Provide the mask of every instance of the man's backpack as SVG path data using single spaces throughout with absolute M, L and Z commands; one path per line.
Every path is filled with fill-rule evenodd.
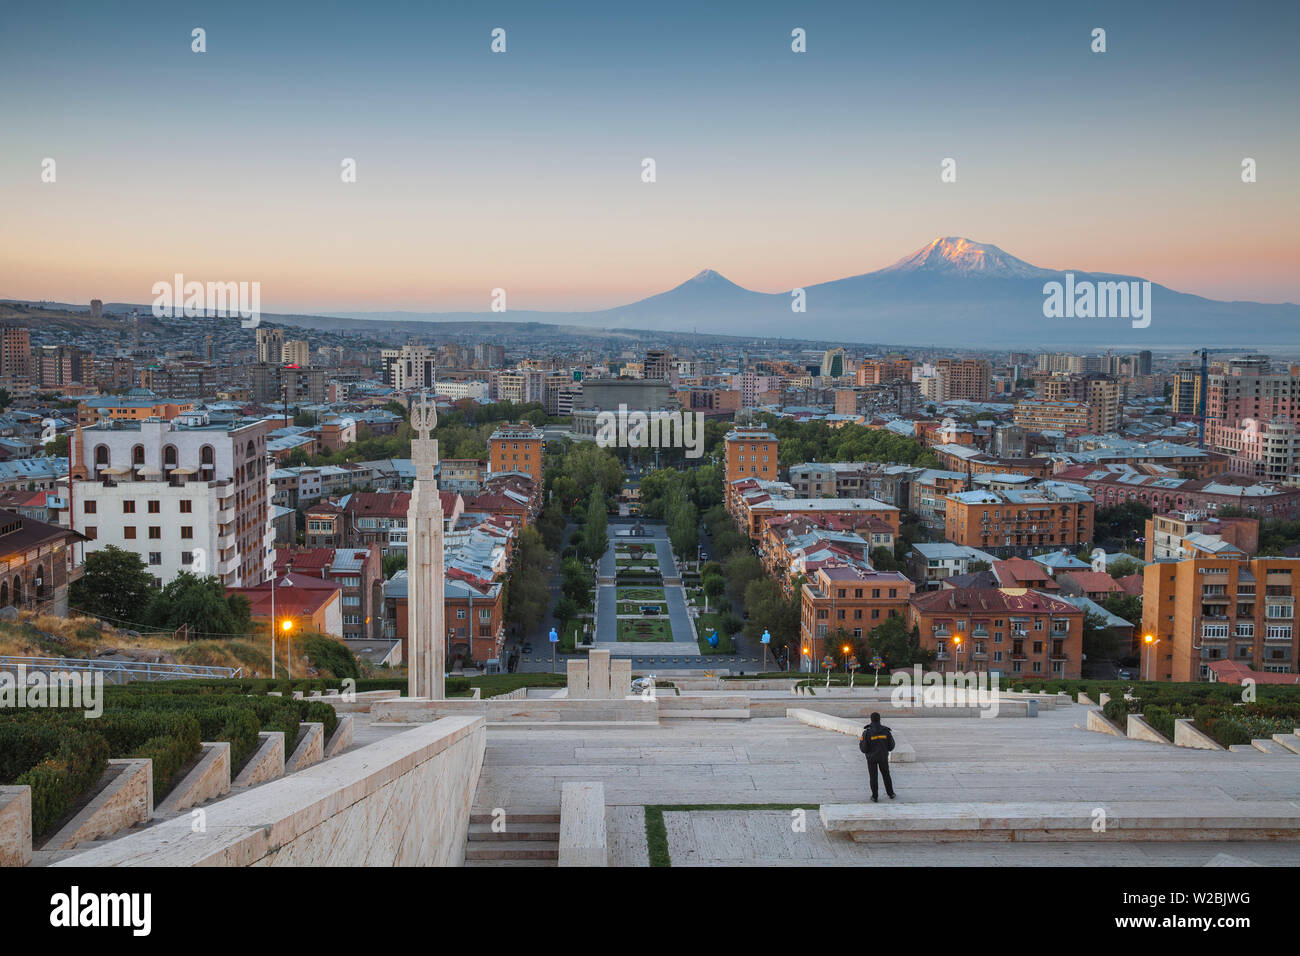
M 865 727 L 860 736 L 859 745 L 860 752 L 864 754 L 864 755 L 869 753 L 869 749 L 867 737 L 868 732 Z

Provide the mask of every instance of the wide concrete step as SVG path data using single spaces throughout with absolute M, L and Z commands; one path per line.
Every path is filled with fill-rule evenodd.
M 558 860 L 558 839 L 554 841 L 530 841 L 508 842 L 471 841 L 466 844 L 466 861 L 533 860 Z
M 1289 754 L 1290 752 L 1279 744 L 1268 738 L 1257 738 L 1251 740 L 1251 746 L 1257 750 L 1267 754 Z
M 1300 754 L 1300 735 L 1296 734 L 1285 734 L 1280 733 L 1272 735 L 1272 740 L 1283 748 L 1295 754 Z
M 514 824 L 559 824 L 560 820 L 559 810 L 542 807 L 506 811 L 505 818 L 507 825 Z M 470 816 L 470 824 L 492 824 L 497 818 L 490 809 L 473 809 Z
M 500 860 L 473 860 L 467 859 L 463 865 L 467 867 L 554 867 L 558 864 L 556 859 L 522 859 Z
M 897 843 L 912 842 L 1161 841 L 1300 840 L 1300 803 L 1279 801 L 1184 801 L 1175 805 L 1147 802 L 1001 803 L 909 803 L 892 801 L 880 804 L 823 805 L 819 812 L 826 831 L 844 833 L 857 842 Z
M 1228 750 L 1233 753 L 1261 755 L 1261 751 L 1249 744 L 1234 744 L 1229 746 Z
M 507 814 L 504 830 L 494 829 L 495 823 L 471 823 L 468 832 L 468 839 L 472 841 L 506 842 L 513 841 L 558 841 L 560 826 L 558 822 L 538 822 L 528 823 L 512 820 Z
M 660 723 L 670 723 L 676 720 L 710 720 L 727 719 L 748 720 L 751 716 L 748 709 L 703 709 L 699 710 L 676 710 L 661 712 Z

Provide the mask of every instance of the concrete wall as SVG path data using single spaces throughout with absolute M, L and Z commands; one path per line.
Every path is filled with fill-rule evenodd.
M 494 698 L 479 701 L 459 699 L 436 701 L 407 698 L 378 702 L 373 705 L 372 716 L 376 721 L 407 722 L 425 721 L 452 715 L 482 715 L 489 722 L 597 722 L 658 721 L 658 701 L 634 698 L 617 700 L 581 700 L 545 698 L 510 699 Z
M 444 719 L 400 733 L 251 790 L 240 792 L 207 807 L 204 832 L 194 832 L 188 814 L 58 861 L 60 866 L 209 866 L 460 866 L 463 860 L 471 806 L 483 761 L 487 729 L 481 717 L 463 716 Z

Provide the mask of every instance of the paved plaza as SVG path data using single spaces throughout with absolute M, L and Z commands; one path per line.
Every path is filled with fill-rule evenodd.
M 663 720 L 659 727 L 566 729 L 491 727 L 475 807 L 523 810 L 556 806 L 565 781 L 601 781 L 605 789 L 611 865 L 646 865 L 645 805 L 782 804 L 808 806 L 805 832 L 793 832 L 789 810 L 664 812 L 670 857 L 674 865 L 789 864 L 972 865 L 1205 865 L 1225 853 L 1240 863 L 1300 866 L 1300 843 L 1227 842 L 960 844 L 861 844 L 823 830 L 814 806 L 832 803 L 862 803 L 870 800 L 865 763 L 852 737 L 806 726 L 786 717 L 741 721 Z M 1164 808 L 1188 801 L 1230 801 L 1248 812 L 1252 801 L 1300 801 L 1300 759 L 1294 755 L 1242 754 L 1200 751 L 1109 736 L 1084 730 L 1085 707 L 1074 706 L 1042 711 L 1036 719 L 911 717 L 891 720 L 897 739 L 915 747 L 918 762 L 895 766 L 894 779 L 900 804 L 1147 801 Z

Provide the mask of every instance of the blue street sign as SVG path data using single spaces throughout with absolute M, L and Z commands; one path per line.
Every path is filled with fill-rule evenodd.
M 709 637 L 707 641 L 711 647 L 717 647 L 719 642 L 716 630 L 714 630 Z
M 549 641 L 552 643 L 558 643 L 559 637 L 555 629 L 553 627 L 549 633 Z
M 761 644 L 769 644 L 771 640 L 770 634 L 766 629 L 760 639 Z

